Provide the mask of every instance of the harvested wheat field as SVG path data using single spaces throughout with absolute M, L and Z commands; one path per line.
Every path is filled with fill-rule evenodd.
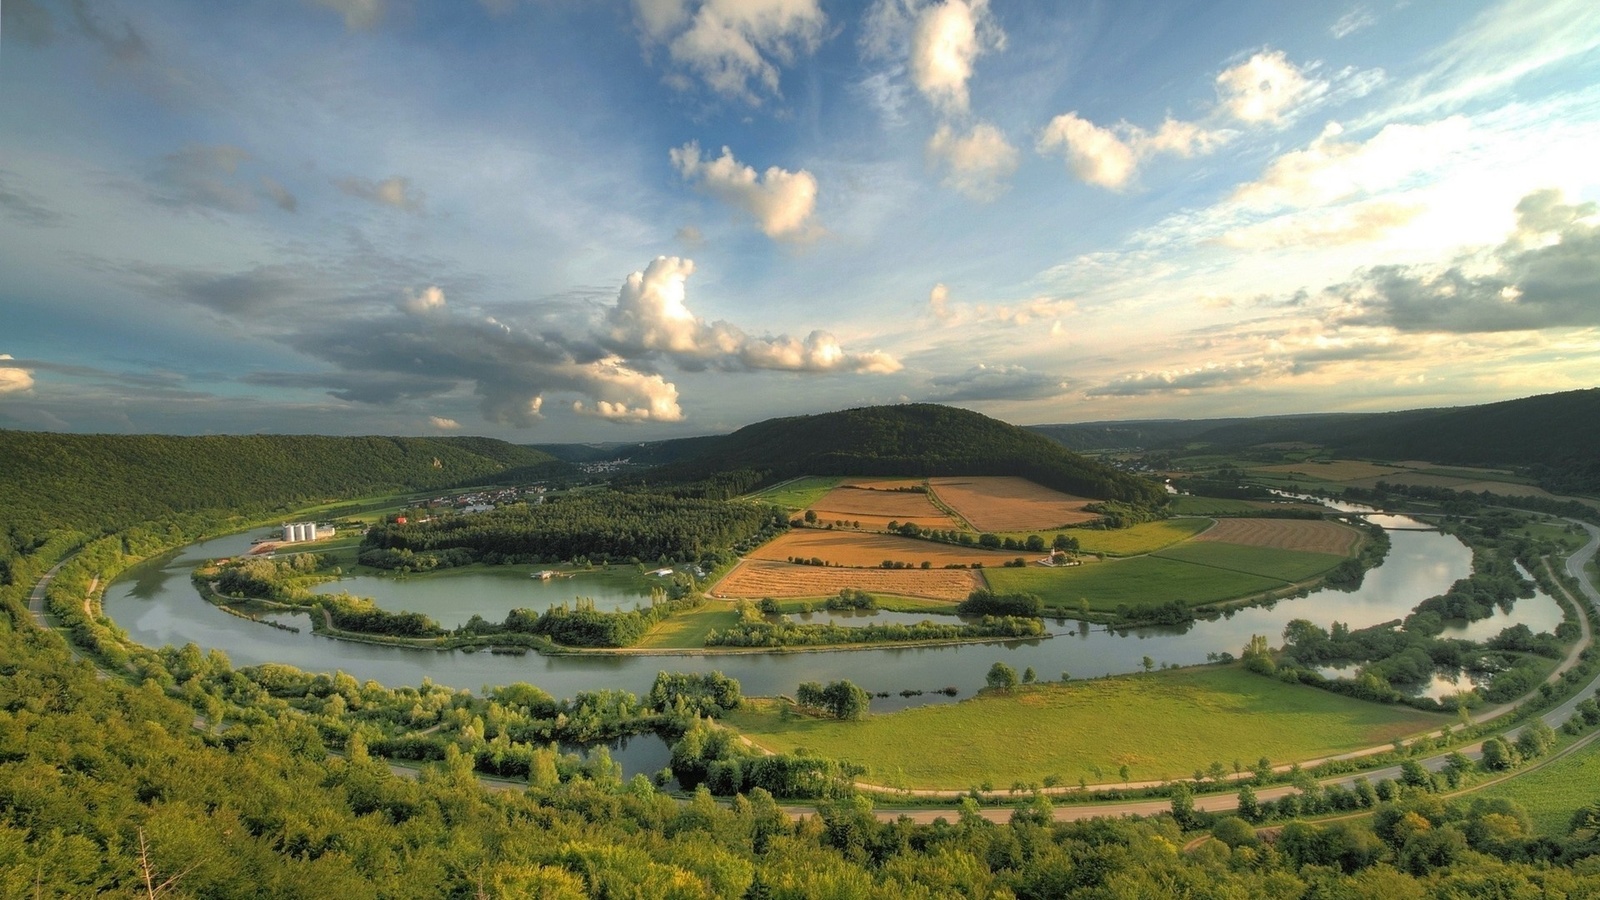
M 885 560 L 917 566 L 925 560 L 935 567 L 956 564 L 999 566 L 1018 557 L 1017 551 L 1002 552 L 913 539 L 886 534 L 816 529 L 792 529 L 787 533 L 757 548 L 747 556 L 752 559 L 786 562 L 792 557 L 818 558 L 831 565 L 850 567 L 879 567 Z
M 978 531 L 998 533 L 1045 530 L 1097 519 L 1097 514 L 1084 511 L 1083 507 L 1094 501 L 1065 494 L 1043 487 L 1023 478 L 1006 476 L 936 477 L 929 482 L 939 501 L 954 511 Z
M 907 480 L 888 481 L 855 481 L 832 489 L 809 508 L 823 524 L 841 521 L 859 524 L 859 529 L 880 530 L 886 528 L 889 522 L 913 522 L 924 528 L 954 529 L 959 527 L 958 523 L 932 503 L 923 491 L 894 490 L 898 488 L 918 486 L 921 481 Z
M 1352 555 L 1360 538 L 1359 532 L 1349 526 L 1329 521 L 1263 518 L 1231 518 L 1218 520 L 1214 526 L 1198 535 L 1194 540 L 1223 542 L 1250 546 L 1344 555 Z
M 985 586 L 979 571 L 962 569 L 896 570 L 861 568 L 831 568 L 797 565 L 769 560 L 747 559 L 739 564 L 711 590 L 711 596 L 736 599 L 823 597 L 835 595 L 847 587 L 882 595 L 924 598 L 957 602 L 965 599 L 975 589 Z

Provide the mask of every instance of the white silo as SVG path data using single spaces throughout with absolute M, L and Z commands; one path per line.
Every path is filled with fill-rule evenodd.
M 317 525 L 313 522 L 309 522 L 305 524 L 304 540 L 313 541 L 317 539 Z
M 283 530 L 283 542 L 292 542 L 295 540 L 294 533 L 295 526 L 292 524 L 286 523 L 282 526 Z

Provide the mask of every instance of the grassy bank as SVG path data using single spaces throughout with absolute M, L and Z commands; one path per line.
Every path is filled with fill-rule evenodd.
M 726 721 L 761 746 L 780 753 L 803 747 L 827 757 L 845 759 L 867 766 L 869 780 L 898 787 L 963 789 L 987 783 L 1002 788 L 1018 783 L 1118 782 L 1125 764 L 1133 781 L 1187 777 L 1217 761 L 1231 771 L 1236 758 L 1248 767 L 1264 755 L 1276 761 L 1304 760 L 1376 745 L 1451 721 L 1449 717 L 1368 703 L 1252 675 L 1232 666 L 1196 668 L 1089 681 L 1022 686 L 1010 694 L 987 693 L 955 704 L 921 707 L 847 723 L 790 714 L 780 702 L 751 702 Z

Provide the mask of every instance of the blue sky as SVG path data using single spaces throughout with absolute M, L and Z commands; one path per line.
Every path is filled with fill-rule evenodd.
M 1390 409 L 1469 404 L 1597 384 L 1600 367 L 1600 8 L 1591 2 L 1067 3 L 1014 0 L 613 0 L 239 0 L 4 0 L 0 22 L 0 427 L 75 431 L 486 434 L 522 442 L 638 440 L 722 431 L 768 417 L 875 403 L 947 401 L 1020 423 Z

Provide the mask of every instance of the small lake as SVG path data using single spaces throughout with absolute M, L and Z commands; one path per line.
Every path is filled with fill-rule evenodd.
M 931 691 L 953 685 L 960 700 L 984 686 L 987 669 L 1002 660 L 1020 672 L 1032 666 L 1040 680 L 1059 679 L 1064 672 L 1076 679 L 1139 671 L 1146 655 L 1157 664 L 1190 665 L 1206 662 L 1208 653 L 1239 653 L 1252 634 L 1264 634 L 1276 645 L 1288 620 L 1303 617 L 1326 627 L 1336 620 L 1356 629 L 1403 617 L 1422 599 L 1439 593 L 1470 573 L 1471 550 L 1452 537 L 1427 531 L 1395 531 L 1385 564 L 1368 572 L 1360 589 L 1350 592 L 1327 590 L 1265 606 L 1242 609 L 1183 628 L 1142 628 L 1119 633 L 1065 619 L 1046 619 L 1054 637 L 1010 642 L 915 648 L 737 654 L 512 656 L 454 651 L 439 652 L 337 641 L 312 634 L 307 614 L 277 614 L 268 618 L 301 628 L 296 634 L 235 618 L 205 603 L 188 581 L 188 570 L 204 560 L 247 552 L 251 535 L 235 535 L 199 543 L 135 567 L 106 589 L 104 610 L 133 640 L 148 646 L 195 644 L 225 653 L 236 667 L 277 661 L 317 673 L 337 669 L 391 686 L 419 684 L 426 677 L 440 684 L 474 690 L 519 681 L 532 683 L 561 698 L 580 691 L 613 688 L 646 694 L 657 671 L 723 672 L 739 680 L 747 696 L 791 694 L 801 681 L 850 679 L 868 690 L 892 695 L 872 700 L 875 711 L 953 700 Z M 473 609 L 499 609 L 506 603 L 534 608 L 602 590 L 576 587 L 579 578 L 555 584 L 562 596 L 528 603 L 540 587 L 524 574 L 506 578 L 479 571 L 452 576 L 373 579 L 389 590 L 427 590 L 440 603 L 472 597 L 481 589 L 501 599 L 490 602 L 472 598 L 460 612 L 438 618 L 464 622 Z M 857 624 L 873 621 L 953 621 L 949 617 L 896 613 L 856 616 L 818 611 L 812 620 Z M 1492 619 L 1493 634 L 1513 621 L 1526 621 L 1536 631 L 1552 629 L 1538 603 L 1525 599 L 1505 618 Z M 411 600 L 392 594 L 379 602 L 416 610 Z M 615 595 L 616 603 L 648 602 L 647 598 Z M 359 594 L 357 578 L 336 586 Z M 901 690 L 925 690 L 922 696 L 901 698 Z
M 474 614 L 492 622 L 502 622 L 510 611 L 519 607 L 541 612 L 551 606 L 583 599 L 593 600 L 596 610 L 614 611 L 650 605 L 651 587 L 665 588 L 666 580 L 638 574 L 632 566 L 617 566 L 543 579 L 532 576 L 526 567 L 478 567 L 468 570 L 446 570 L 426 575 L 356 575 L 318 585 L 312 590 L 324 594 L 343 592 L 373 599 L 378 606 L 390 611 L 424 613 L 448 629 L 463 626 Z

